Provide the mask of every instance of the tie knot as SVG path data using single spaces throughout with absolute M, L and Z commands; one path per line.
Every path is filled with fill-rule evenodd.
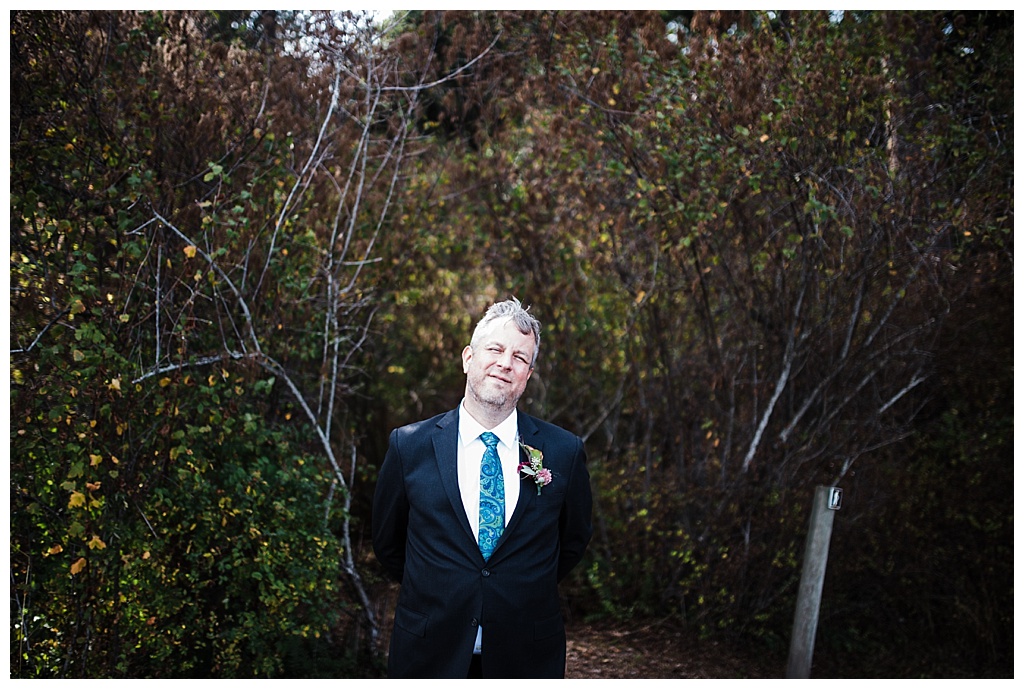
M 493 432 L 486 431 L 480 435 L 481 439 L 486 446 L 491 449 L 496 449 L 498 442 L 498 438 Z

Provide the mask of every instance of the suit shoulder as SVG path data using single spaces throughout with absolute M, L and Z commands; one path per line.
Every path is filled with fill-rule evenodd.
M 429 433 L 438 427 L 442 427 L 448 424 L 452 420 L 448 417 L 454 417 L 455 411 L 450 411 L 425 419 L 418 421 L 393 429 L 392 434 L 392 438 L 405 439 L 417 436 L 425 432 Z
M 564 428 L 554 424 L 526 414 L 523 414 L 528 423 L 531 422 L 535 425 L 538 432 L 545 435 L 548 438 L 561 443 L 569 443 L 582 442 L 578 435 Z

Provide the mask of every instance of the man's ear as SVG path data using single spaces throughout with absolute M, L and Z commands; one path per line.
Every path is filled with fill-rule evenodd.
M 464 373 L 468 373 L 469 364 L 472 357 L 472 347 L 468 344 L 462 351 L 462 355 L 463 369 Z

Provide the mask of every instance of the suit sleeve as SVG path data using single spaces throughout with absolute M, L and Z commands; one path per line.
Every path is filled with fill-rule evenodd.
M 566 497 L 560 518 L 560 548 L 557 580 L 561 581 L 581 560 L 592 535 L 592 496 L 589 473 L 586 467 L 586 454 L 582 441 L 576 437 L 576 448 L 570 471 Z
M 372 511 L 372 538 L 375 555 L 390 576 L 398 582 L 402 581 L 404 570 L 409 509 L 403 474 L 402 461 L 398 445 L 398 430 L 392 432 L 387 452 L 379 472 L 375 490 Z

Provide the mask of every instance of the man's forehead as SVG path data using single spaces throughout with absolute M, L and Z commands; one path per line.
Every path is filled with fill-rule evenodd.
M 495 321 L 489 324 L 484 331 L 480 340 L 485 343 L 496 343 L 505 344 L 508 340 L 523 338 L 528 340 L 529 348 L 532 349 L 534 345 L 534 339 L 530 333 L 523 333 L 515 324 L 512 318 L 506 318 L 504 319 Z

